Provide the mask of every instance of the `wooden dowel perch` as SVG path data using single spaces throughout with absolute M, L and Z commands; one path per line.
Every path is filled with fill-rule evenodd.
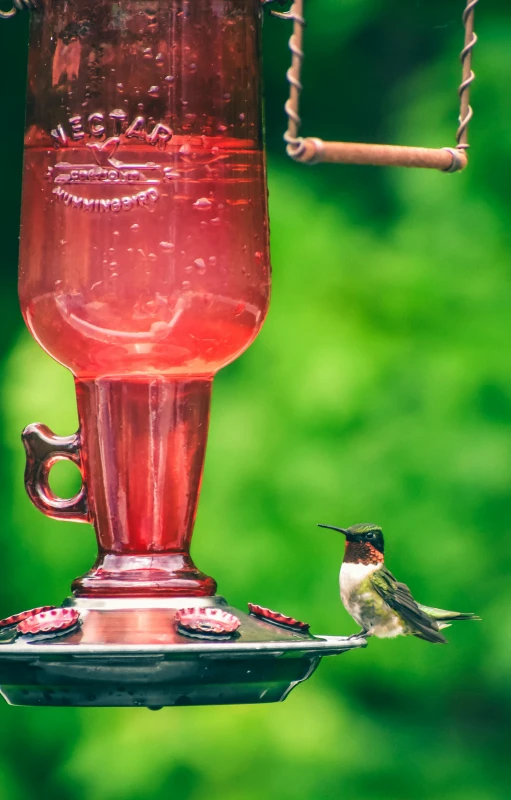
M 326 142 L 317 138 L 309 137 L 301 140 L 298 145 L 288 144 L 288 154 L 298 162 L 312 165 L 319 163 L 336 163 L 381 166 L 391 166 L 435 169 L 447 172 L 459 171 L 466 167 L 468 160 L 465 150 L 453 148 L 445 148 L 439 149 L 373 144 L 342 142 Z

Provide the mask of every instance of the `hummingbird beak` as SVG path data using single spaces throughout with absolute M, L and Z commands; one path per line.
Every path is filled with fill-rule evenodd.
M 348 531 L 345 529 L 338 527 L 327 525 L 322 524 L 318 524 L 318 527 L 321 527 L 327 529 L 333 530 L 341 533 L 346 536 L 348 535 Z

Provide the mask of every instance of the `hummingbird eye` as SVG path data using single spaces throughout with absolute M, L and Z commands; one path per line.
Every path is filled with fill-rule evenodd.
M 367 533 L 366 536 L 369 539 L 373 539 L 375 535 L 374 532 L 371 531 Z

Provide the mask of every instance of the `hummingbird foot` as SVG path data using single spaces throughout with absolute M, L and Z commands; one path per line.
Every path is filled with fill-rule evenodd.
M 353 639 L 362 638 L 366 638 L 370 635 L 368 630 L 362 628 L 360 631 L 347 637 L 349 640 Z

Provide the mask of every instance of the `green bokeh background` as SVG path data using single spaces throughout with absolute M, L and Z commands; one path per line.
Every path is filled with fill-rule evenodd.
M 193 547 L 196 563 L 218 579 L 220 591 L 236 606 L 255 601 L 308 620 L 316 632 L 353 633 L 355 625 L 339 604 L 337 578 L 342 543 L 314 526 L 319 521 L 343 525 L 372 518 L 385 526 L 389 566 L 423 602 L 480 612 L 484 622 L 452 627 L 447 648 L 415 640 L 371 641 L 366 650 L 324 660 L 314 678 L 293 692 L 283 705 L 165 709 L 156 714 L 143 709 L 29 709 L 0 706 L 0 798 L 23 800 L 48 796 L 56 800 L 151 800 L 169 795 L 184 800 L 504 800 L 510 797 L 511 647 L 511 225 L 511 22 L 508 0 L 480 3 L 471 166 L 461 175 L 337 166 L 306 168 L 288 162 L 282 152 L 288 25 L 268 18 L 265 23 L 265 66 L 274 289 L 270 318 L 252 349 L 217 377 L 204 484 Z M 461 0 L 316 0 L 309 2 L 303 111 L 305 133 L 327 137 L 441 146 L 452 143 L 456 122 Z M 0 196 L 2 286 L 0 296 L 0 501 L 2 505 L 0 615 L 43 603 L 61 603 L 72 578 L 88 569 L 95 554 L 94 535 L 85 528 L 47 520 L 31 507 L 22 487 L 24 457 L 18 434 L 26 423 L 40 419 L 63 435 L 76 429 L 73 381 L 26 334 L 17 308 L 16 273 L 27 17 L 0 24 L 2 190 Z M 59 487 L 71 492 L 74 478 L 60 474 Z

